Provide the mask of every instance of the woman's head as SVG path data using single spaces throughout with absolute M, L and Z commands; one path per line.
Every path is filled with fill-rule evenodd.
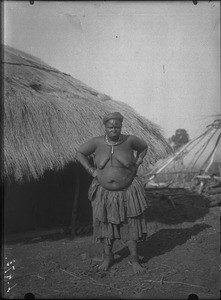
M 121 121 L 118 119 L 109 119 L 105 124 L 105 130 L 106 134 L 108 137 L 109 138 L 114 141 L 114 140 L 118 140 L 120 136 L 122 127 L 122 121 Z
M 123 117 L 119 112 L 115 112 L 107 115 L 103 118 L 103 122 L 105 126 L 105 131 L 108 138 L 114 141 L 118 140 L 120 136 L 122 127 Z

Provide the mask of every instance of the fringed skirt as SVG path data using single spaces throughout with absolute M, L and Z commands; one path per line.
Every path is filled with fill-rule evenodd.
M 138 240 L 147 234 L 147 224 L 144 212 L 148 206 L 146 199 L 145 190 L 141 181 L 138 177 L 135 177 L 131 185 L 127 189 L 119 191 L 110 191 L 103 188 L 96 179 L 93 180 L 88 193 L 88 197 L 92 204 L 93 214 L 93 225 L 94 239 L 98 241 L 104 238 L 109 244 L 112 239 L 120 239 L 125 242 L 129 240 Z

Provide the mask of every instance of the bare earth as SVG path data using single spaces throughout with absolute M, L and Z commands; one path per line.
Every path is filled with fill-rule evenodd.
M 96 299 L 101 298 L 126 299 L 130 298 L 137 299 L 187 299 L 190 294 L 194 293 L 201 299 L 219 299 L 220 283 L 220 207 L 213 207 L 202 217 L 179 228 L 163 228 L 152 234 L 147 241 L 139 242 L 139 252 L 142 263 L 146 268 L 146 272 L 141 275 L 133 275 L 132 268 L 128 261 L 128 249 L 119 241 L 114 245 L 115 263 L 107 272 L 97 270 L 102 257 L 100 245 L 93 242 L 92 233 L 71 240 L 69 235 L 59 234 L 51 236 L 38 237 L 31 240 L 25 240 L 14 243 L 5 243 L 4 248 L 5 261 L 12 261 L 14 266 L 5 276 L 10 273 L 13 277 L 4 279 L 4 298 L 21 299 L 28 293 L 33 293 L 37 299 L 72 299 L 89 298 Z

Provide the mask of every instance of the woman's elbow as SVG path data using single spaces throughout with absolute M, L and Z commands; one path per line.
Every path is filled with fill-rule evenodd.
M 143 150 L 148 150 L 148 146 L 146 142 L 144 142 L 143 146 Z
M 79 161 L 82 156 L 82 153 L 77 150 L 76 153 L 75 158 Z

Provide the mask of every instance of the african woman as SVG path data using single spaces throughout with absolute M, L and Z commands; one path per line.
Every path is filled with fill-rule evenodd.
M 137 241 L 142 238 L 143 234 L 146 233 L 146 224 L 144 212 L 147 207 L 144 188 L 140 179 L 137 175 L 138 168 L 147 152 L 147 143 L 143 140 L 133 135 L 126 135 L 121 133 L 123 120 L 123 116 L 118 112 L 107 114 L 103 119 L 103 123 L 105 127 L 105 135 L 94 137 L 80 146 L 77 152 L 77 158 L 83 166 L 94 178 L 88 192 L 89 198 L 92 204 L 93 214 L 93 224 L 94 238 L 102 243 L 104 252 L 104 258 L 103 262 L 99 268 L 106 271 L 113 264 L 114 256 L 112 250 L 113 244 L 116 239 L 120 239 L 127 244 L 130 254 L 130 260 L 134 273 L 140 273 L 145 270 L 140 264 L 137 252 Z M 91 165 L 88 157 L 93 154 L 94 158 L 94 166 Z

